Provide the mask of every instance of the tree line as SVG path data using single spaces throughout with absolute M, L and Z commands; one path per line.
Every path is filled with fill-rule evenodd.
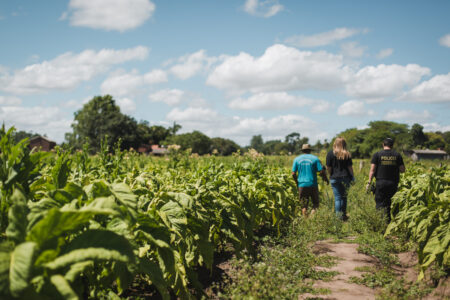
M 99 151 L 106 135 L 110 150 L 120 140 L 121 149 L 137 149 L 142 145 L 168 145 L 175 144 L 180 145 L 182 149 L 191 149 L 193 153 L 204 154 L 230 155 L 238 150 L 243 151 L 252 148 L 267 155 L 300 154 L 302 144 L 310 142 L 308 137 L 303 137 L 297 132 L 288 133 L 283 140 L 270 140 L 264 141 L 261 135 L 255 135 L 251 138 L 249 146 L 243 147 L 231 140 L 219 137 L 211 138 L 199 131 L 177 134 L 182 125 L 175 123 L 171 126 L 150 125 L 147 121 L 137 121 L 132 117 L 122 113 L 111 95 L 95 96 L 79 110 L 74 113 L 74 121 L 72 125 L 72 132 L 66 133 L 64 145 L 80 150 L 86 142 L 93 153 Z M 411 149 L 441 149 L 450 154 L 450 131 L 442 132 L 423 132 L 424 127 L 419 124 L 410 125 L 387 121 L 371 121 L 365 129 L 351 128 L 336 135 L 345 137 L 354 158 L 366 158 L 379 149 L 384 138 L 388 136 L 395 140 L 395 148 L 400 151 Z M 330 149 L 334 139 L 329 142 L 325 139 L 322 143 L 319 139 L 313 146 L 314 150 L 318 152 Z M 15 135 L 16 141 L 35 135 L 24 131 L 18 131 Z

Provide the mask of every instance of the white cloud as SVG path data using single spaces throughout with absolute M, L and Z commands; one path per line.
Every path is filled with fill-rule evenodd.
M 225 89 L 231 92 L 241 92 L 250 91 L 254 93 L 293 90 L 315 89 L 322 90 L 330 90 L 334 88 L 342 86 L 350 74 L 350 70 L 343 65 L 343 58 L 339 55 L 335 55 L 322 51 L 316 52 L 304 51 L 300 51 L 294 48 L 285 46 L 280 44 L 276 44 L 268 48 L 262 56 L 256 58 L 248 54 L 243 52 L 236 56 L 225 57 L 223 62 L 212 71 L 207 79 L 207 84 L 221 89 Z
M 184 91 L 176 89 L 164 89 L 150 95 L 149 94 L 149 99 L 154 102 L 163 102 L 171 106 L 177 105 L 181 103 L 186 94 Z
M 244 5 L 244 11 L 250 14 L 251 15 L 268 18 L 273 16 L 277 14 L 283 10 L 284 6 L 280 4 L 278 0 L 246 0 L 245 4 Z
M 21 104 L 22 102 L 23 101 L 19 98 L 14 96 L 1 96 L 0 94 L 0 106 L 16 106 Z
M 99 51 L 86 50 L 78 54 L 74 54 L 70 52 L 65 53 L 52 60 L 43 62 L 39 64 L 33 64 L 15 72 L 11 75 L 7 73 L 0 75 L 0 89 L 4 91 L 16 94 L 30 94 L 54 90 L 72 89 L 82 82 L 91 80 L 96 75 L 106 72 L 111 66 L 134 60 L 142 60 L 147 57 L 149 51 L 146 47 L 138 46 L 138 47 L 121 50 L 103 49 Z
M 448 34 L 440 38 L 439 42 L 442 46 L 449 47 L 450 49 L 450 34 Z
M 240 98 L 233 99 L 229 104 L 229 107 L 233 109 L 248 110 L 265 110 L 284 109 L 288 109 L 298 107 L 311 106 L 312 111 L 317 112 L 322 112 L 326 110 L 330 107 L 329 103 L 325 101 L 312 99 L 300 96 L 294 96 L 289 94 L 285 92 L 275 92 L 273 93 L 261 93 L 255 94 L 246 99 Z
M 405 66 L 395 65 L 387 65 L 381 64 L 377 66 L 368 66 L 361 69 L 357 72 L 349 83 L 346 88 L 347 94 L 353 97 L 366 99 L 368 100 L 373 99 L 378 100 L 385 97 L 395 96 L 402 92 L 405 87 L 412 86 L 420 81 L 423 76 L 430 74 L 430 69 L 414 64 L 409 64 Z
M 363 46 L 361 46 L 356 42 L 347 42 L 349 43 L 345 43 L 341 44 L 341 50 L 344 56 L 357 58 L 363 56 L 365 51 L 366 51 L 367 47 Z
M 428 80 L 423 82 L 416 86 L 411 90 L 405 93 L 399 97 L 399 100 L 420 102 L 429 103 L 439 103 L 450 102 L 450 73 L 443 75 L 437 75 Z
M 323 113 L 328 111 L 334 106 L 332 103 L 322 100 L 318 100 L 312 105 L 311 110 L 312 112 L 317 113 Z
M 156 69 L 144 74 L 144 82 L 147 84 L 154 84 L 163 83 L 168 81 L 167 74 L 164 70 Z
M 365 107 L 364 102 L 355 100 L 351 100 L 346 102 L 339 106 L 337 111 L 338 115 L 343 116 L 351 116 L 358 117 L 370 115 L 374 115 L 374 111 L 372 110 L 367 110 Z
M 363 33 L 363 34 L 368 32 L 368 29 L 344 28 L 337 28 L 330 31 L 308 36 L 303 35 L 299 35 L 290 37 L 285 40 L 286 43 L 292 45 L 299 47 L 314 47 L 325 46 L 341 40 L 346 39 L 355 35 Z
M 177 61 L 177 64 L 171 67 L 170 70 L 174 75 L 181 79 L 185 80 L 194 76 L 197 74 L 210 68 L 210 66 L 218 59 L 214 57 L 208 57 L 205 50 L 199 50 L 197 52 L 180 57 Z
M 141 26 L 144 22 L 152 16 L 155 10 L 155 4 L 149 0 L 71 0 L 69 3 L 69 12 L 64 12 L 60 19 L 63 20 L 69 18 L 71 26 L 76 26 L 107 30 L 114 30 L 122 32 L 128 30 Z
M 64 134 L 71 131 L 71 126 L 72 120 L 64 118 L 62 112 L 56 107 L 38 107 L 5 106 L 7 107 L 0 107 L 0 118 L 8 127 L 13 126 L 18 130 L 30 131 L 41 134 L 47 134 L 49 138 L 61 143 L 64 139 Z
M 394 121 L 399 120 L 414 122 L 424 122 L 432 118 L 432 114 L 428 111 L 426 110 L 422 112 L 415 112 L 411 110 L 400 110 L 392 109 L 394 110 L 389 110 L 385 116 L 385 119 Z
M 382 59 L 388 57 L 392 55 L 394 51 L 392 48 L 388 48 L 380 50 L 378 54 L 375 56 L 379 59 Z
M 422 124 L 425 132 L 434 132 L 438 131 L 443 132 L 450 131 L 450 125 L 444 125 L 434 122 L 432 123 L 428 123 Z
M 175 121 L 184 124 L 183 122 L 190 123 L 204 123 L 202 124 L 217 122 L 219 118 L 219 116 L 217 112 L 213 110 L 208 108 L 194 107 L 189 107 L 184 110 L 178 109 L 180 108 L 175 108 L 168 113 L 166 117 L 167 119 Z
M 110 94 L 116 97 L 122 97 L 128 95 L 133 95 L 138 88 L 143 85 L 143 77 L 138 74 L 137 70 L 133 70 L 133 71 L 129 73 L 125 73 L 122 69 L 110 75 L 101 85 L 102 94 Z
M 136 111 L 136 105 L 134 101 L 132 99 L 128 98 L 120 98 L 117 100 L 117 104 L 118 104 L 120 108 L 122 113 L 129 114 L 130 114 Z
M 128 73 L 122 70 L 118 70 L 110 75 L 106 80 L 102 83 L 101 88 L 103 94 L 110 94 L 117 97 L 132 96 L 139 92 L 145 85 L 150 84 L 155 84 L 165 82 L 167 82 L 167 75 L 165 71 L 159 70 L 153 70 L 141 76 L 137 70 L 133 70 Z

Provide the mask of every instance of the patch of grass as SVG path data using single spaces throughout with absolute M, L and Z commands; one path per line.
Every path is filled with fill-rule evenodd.
M 319 238 L 329 234 L 329 228 L 323 224 L 324 219 L 329 217 L 328 213 L 319 209 L 315 215 L 307 219 L 301 218 L 296 220 L 286 228 L 286 232 L 280 237 L 266 237 L 260 245 L 257 258 L 253 260 L 248 259 L 232 260 L 233 270 L 228 282 L 218 298 L 225 299 L 295 299 L 300 294 L 306 293 L 317 294 L 327 294 L 329 290 L 313 288 L 313 280 L 330 280 L 339 273 L 334 271 L 315 270 L 315 266 L 331 267 L 336 264 L 336 258 L 325 255 L 316 255 L 311 252 L 310 244 Z M 328 225 L 335 221 L 331 221 Z
M 350 282 L 366 286 L 372 288 L 380 287 L 382 288 L 377 295 L 377 299 L 407 300 L 420 299 L 432 292 L 433 288 L 422 282 L 408 282 L 402 278 L 398 279 L 392 271 L 391 269 L 387 268 L 378 269 L 374 267 L 360 267 L 354 269 L 358 271 L 365 272 L 361 277 L 351 277 Z
M 358 251 L 361 253 L 375 257 L 379 260 L 381 264 L 385 266 L 389 266 L 393 264 L 399 264 L 398 257 L 393 254 L 397 252 L 397 246 L 391 241 L 393 240 L 385 239 L 380 233 L 371 233 L 366 233 L 358 237 L 355 241 L 359 244 Z
M 377 299 L 408 300 L 416 299 L 420 299 L 431 293 L 434 289 L 422 282 L 418 282 L 410 283 L 412 282 L 407 282 L 403 279 L 398 279 L 394 280 L 386 285 L 384 287 L 381 292 L 377 295 Z
M 350 278 L 350 282 L 366 286 L 371 288 L 380 287 L 384 286 L 389 284 L 395 280 L 395 275 L 390 269 L 386 268 L 381 269 L 377 270 L 376 268 L 368 268 L 362 276 L 358 277 L 354 276 Z

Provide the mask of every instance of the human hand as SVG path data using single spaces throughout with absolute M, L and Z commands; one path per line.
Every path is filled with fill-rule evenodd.
M 368 193 L 370 188 L 370 182 L 369 182 L 366 184 L 365 191 L 366 189 L 366 193 Z

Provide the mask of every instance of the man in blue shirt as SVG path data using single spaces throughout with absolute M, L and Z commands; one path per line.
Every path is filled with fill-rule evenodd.
M 306 217 L 309 199 L 311 199 L 313 208 L 312 213 L 319 207 L 319 199 L 317 177 L 318 171 L 325 183 L 329 184 L 329 182 L 325 170 L 317 156 L 311 154 L 311 148 L 309 144 L 302 144 L 302 150 L 303 154 L 294 159 L 292 170 L 292 175 L 297 184 L 299 193 L 299 198 L 302 210 L 302 214 Z

